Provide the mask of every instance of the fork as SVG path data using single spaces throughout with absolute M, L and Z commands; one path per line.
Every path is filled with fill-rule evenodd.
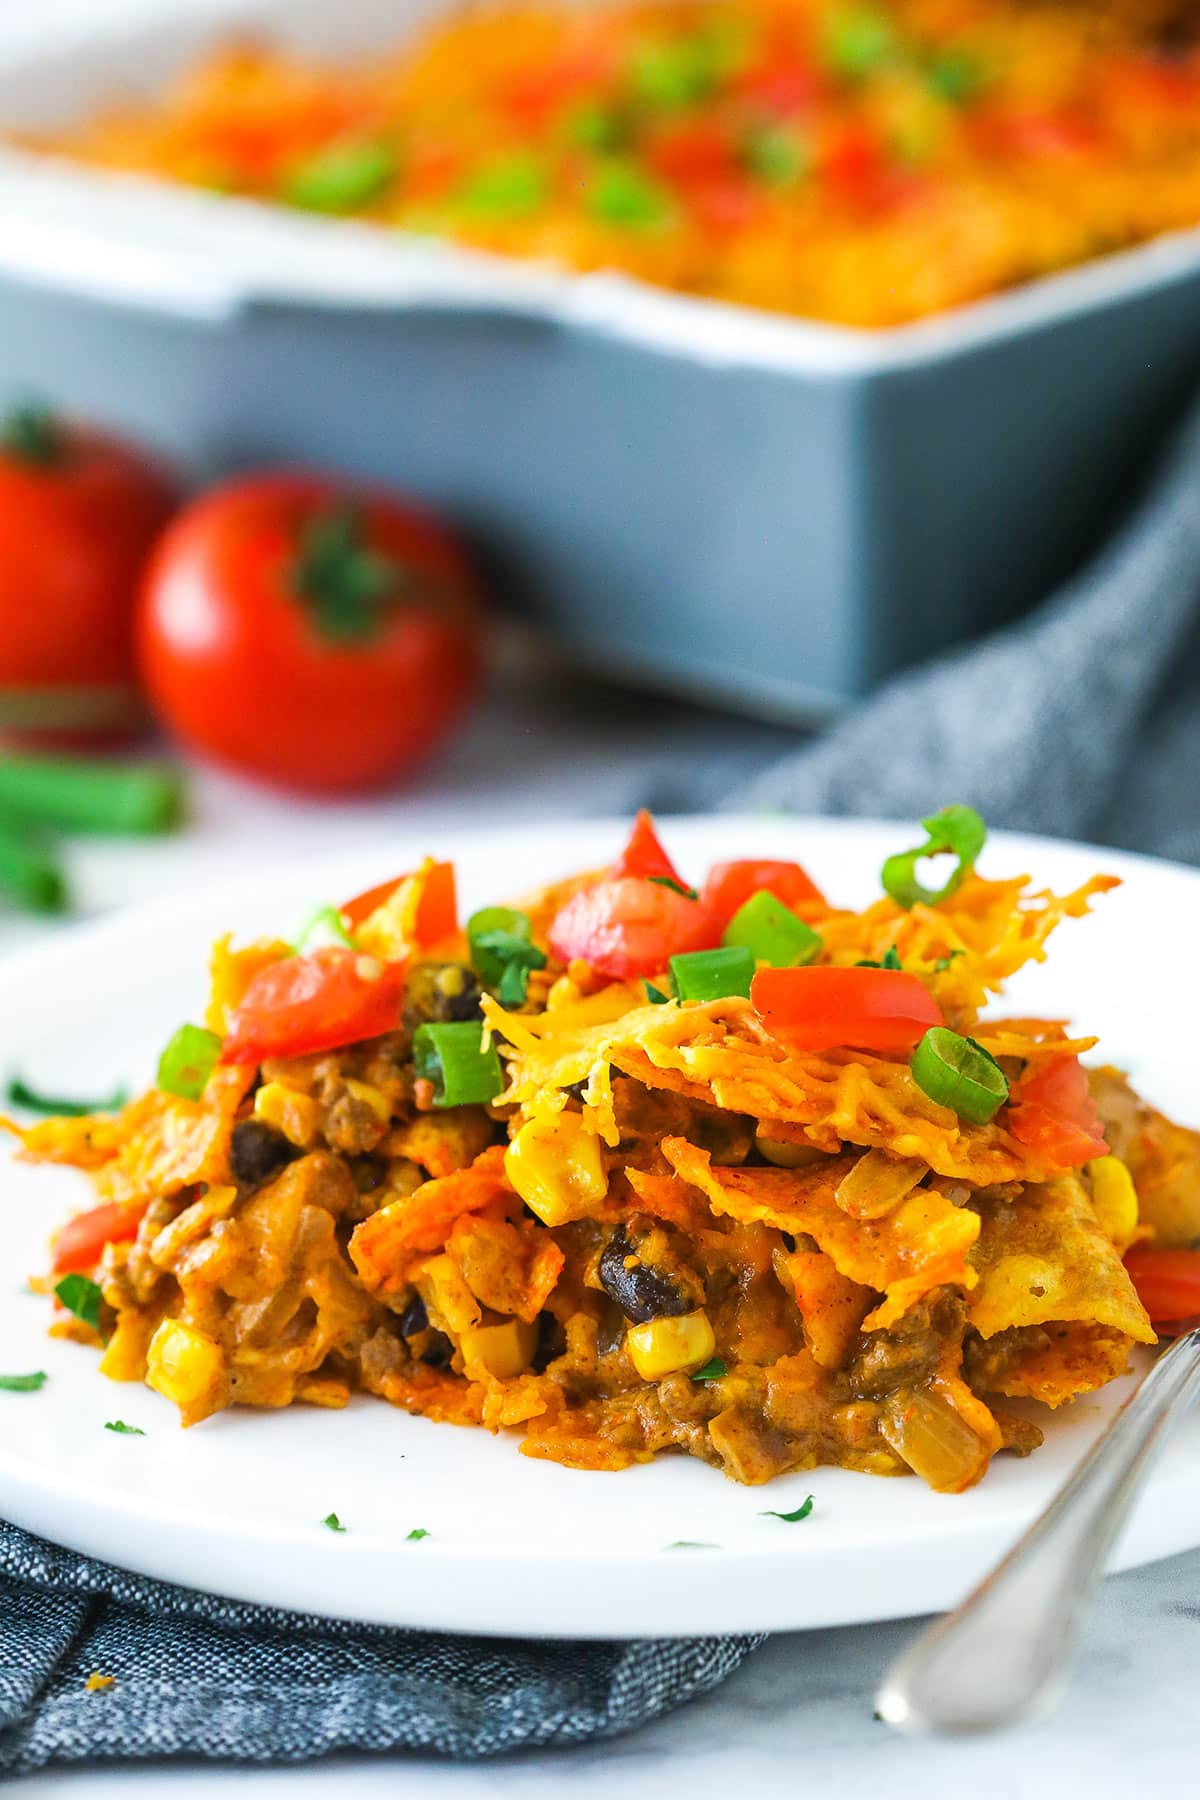
M 1044 1511 L 985 1580 L 953 1611 L 927 1628 L 892 1664 L 877 1694 L 877 1713 L 888 1723 L 908 1733 L 985 1733 L 1048 1714 L 1061 1699 L 1086 1615 L 1109 1552 L 1169 1432 L 1200 1394 L 1200 1325 L 1181 1337 L 1158 1359 L 1144 1380 Z

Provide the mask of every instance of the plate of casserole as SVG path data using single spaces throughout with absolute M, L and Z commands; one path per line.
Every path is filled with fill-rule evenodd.
M 748 817 L 571 825 L 488 834 L 278 871 L 80 928 L 0 969 L 11 1083 L 0 1241 L 15 1295 L 0 1319 L 0 1511 L 22 1527 L 126 1568 L 250 1601 L 379 1623 L 510 1634 L 656 1636 L 817 1626 L 912 1614 L 952 1605 L 1029 1521 L 1127 1397 L 1159 1341 L 1200 1310 L 1200 1113 L 1178 994 L 1200 874 L 1141 858 L 997 834 L 966 806 L 949 806 L 917 827 Z M 1147 1490 L 1117 1553 L 1126 1566 L 1200 1543 L 1200 1437 L 1182 1431 Z

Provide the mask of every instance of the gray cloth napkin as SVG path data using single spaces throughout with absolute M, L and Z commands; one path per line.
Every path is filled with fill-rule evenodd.
M 720 1684 L 763 1640 L 759 1637 L 620 1643 L 496 1640 L 364 1627 L 238 1604 L 132 1575 L 57 1548 L 0 1522 L 0 1777 L 54 1764 L 174 1757 L 293 1763 L 340 1750 L 422 1750 L 472 1760 L 522 1748 L 569 1745 L 626 1732 Z M 112 1688 L 89 1691 L 85 1682 L 93 1672 L 114 1677 Z
M 771 763 L 720 803 L 732 808 L 907 818 L 924 816 L 951 800 L 973 804 L 992 825 L 1102 842 L 1200 863 L 1200 417 L 1197 412 L 1183 428 L 1146 493 L 1097 558 L 1023 621 L 896 678 L 823 737 Z

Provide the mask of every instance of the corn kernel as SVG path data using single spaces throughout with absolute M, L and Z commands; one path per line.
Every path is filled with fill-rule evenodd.
M 478 1300 L 467 1285 L 459 1267 L 449 1255 L 443 1253 L 425 1260 L 416 1276 L 416 1284 L 426 1307 L 431 1322 L 436 1328 L 457 1336 L 478 1324 L 482 1314 Z
M 599 1139 L 578 1113 L 568 1111 L 531 1120 L 521 1128 L 505 1154 L 505 1172 L 515 1191 L 545 1225 L 553 1227 L 588 1215 L 605 1195 L 608 1185 Z
M 703 1309 L 683 1316 L 658 1318 L 629 1328 L 626 1335 L 626 1344 L 638 1375 L 645 1381 L 656 1381 L 676 1371 L 698 1367 L 711 1359 L 715 1351 L 715 1339 L 711 1323 Z
M 148 1346 L 146 1381 L 155 1390 L 182 1409 L 191 1411 L 209 1398 L 221 1384 L 224 1373 L 224 1359 L 221 1349 L 213 1340 L 194 1328 L 176 1320 L 164 1319 L 157 1328 Z
M 1116 1248 L 1122 1250 L 1134 1241 L 1138 1224 L 1138 1200 L 1131 1174 L 1123 1161 L 1114 1155 L 1109 1154 L 1089 1162 L 1088 1168 L 1092 1184 L 1092 1201 L 1099 1223 Z
M 388 1100 L 381 1090 L 373 1085 L 347 1076 L 344 1081 L 345 1088 L 352 1098 L 368 1106 L 380 1124 L 386 1127 L 390 1120 L 391 1110 Z
M 297 1148 L 307 1149 L 316 1141 L 320 1117 L 318 1104 L 312 1097 L 289 1088 L 278 1082 L 267 1082 L 255 1094 L 254 1111 L 256 1116 L 275 1128 Z
M 145 1378 L 148 1341 L 151 1335 L 152 1321 L 135 1312 L 122 1312 L 99 1364 L 100 1372 L 109 1378 L 119 1381 L 139 1381 Z
M 528 1368 L 534 1353 L 537 1333 L 536 1326 L 516 1319 L 510 1319 L 494 1325 L 471 1327 L 462 1333 L 459 1340 L 467 1378 L 478 1380 L 487 1375 L 503 1380 L 514 1378 Z

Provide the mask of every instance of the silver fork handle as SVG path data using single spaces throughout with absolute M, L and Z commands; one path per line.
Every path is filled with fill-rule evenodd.
M 954 1611 L 925 1630 L 889 1669 L 877 1697 L 877 1711 L 885 1721 L 908 1732 L 983 1733 L 1050 1712 L 1061 1694 L 1084 1616 L 1109 1552 L 1168 1430 L 1200 1394 L 1200 1327 L 1196 1327 L 1160 1356 L 1137 1390 L 1039 1518 L 977 1589 Z

